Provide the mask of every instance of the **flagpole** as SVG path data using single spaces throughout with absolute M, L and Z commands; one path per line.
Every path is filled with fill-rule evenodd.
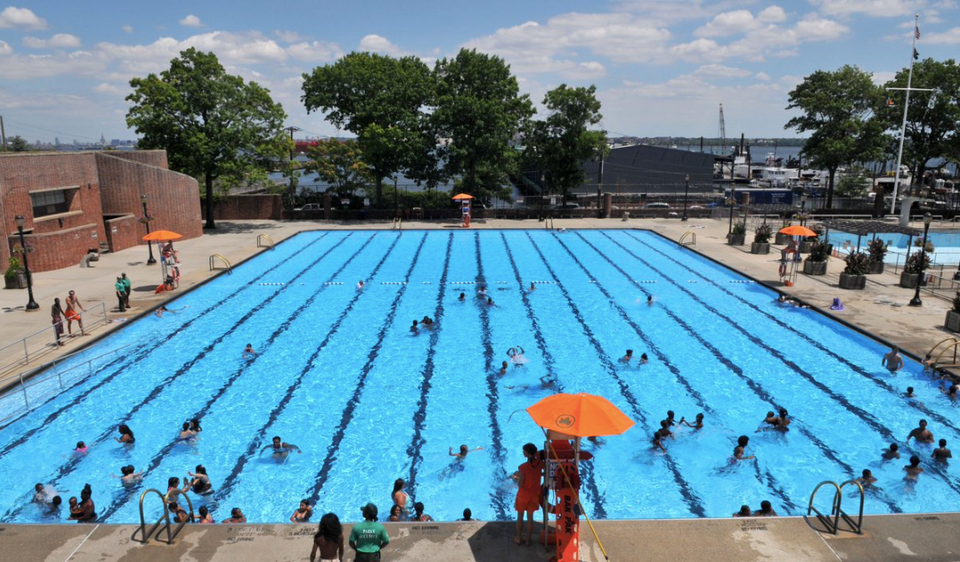
M 901 164 L 908 110 L 910 97 L 912 78 L 912 74 L 916 51 L 916 45 L 919 17 L 919 12 L 915 16 L 915 31 L 913 37 L 908 78 L 902 123 L 900 135 L 897 163 L 895 171 L 895 178 L 893 194 L 890 213 L 894 215 L 900 180 L 900 168 Z

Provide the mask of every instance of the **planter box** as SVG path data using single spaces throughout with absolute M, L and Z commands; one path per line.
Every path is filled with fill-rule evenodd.
M 909 273 L 905 271 L 902 271 L 900 279 L 900 286 L 904 288 L 915 289 L 919 280 L 920 275 L 918 274 Z
M 799 253 L 809 253 L 813 245 L 813 241 L 802 240 L 799 245 Z
M 841 273 L 839 277 L 839 287 L 843 289 L 856 290 L 861 290 L 865 288 L 866 276 L 864 275 L 860 275 Z
M 960 313 L 955 312 L 951 310 L 946 312 L 945 325 L 944 323 L 946 329 L 953 332 L 960 332 Z
M 25 273 L 20 273 L 15 277 L 11 278 L 5 277 L 5 289 L 23 289 L 27 288 L 27 282 Z
M 742 246 L 745 244 L 745 234 L 737 235 L 731 233 L 728 237 L 728 241 L 729 245 Z
M 869 262 L 867 274 L 882 274 L 884 271 L 884 262 Z
M 819 262 L 813 262 L 808 259 L 804 261 L 803 268 L 803 273 L 809 275 L 819 275 L 821 276 L 826 274 L 827 265 L 827 261 Z
M 751 254 L 770 254 L 770 243 L 757 243 L 755 242 L 751 244 Z
M 789 244 L 792 238 L 790 235 L 777 233 L 775 237 L 775 243 L 778 245 L 785 245 Z

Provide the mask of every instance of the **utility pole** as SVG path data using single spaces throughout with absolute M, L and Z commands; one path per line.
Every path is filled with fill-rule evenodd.
M 7 148 L 7 144 L 6 140 L 5 131 L 3 120 L 3 116 L 0 116 L 0 142 L 3 142 L 0 145 L 0 151 L 6 152 Z

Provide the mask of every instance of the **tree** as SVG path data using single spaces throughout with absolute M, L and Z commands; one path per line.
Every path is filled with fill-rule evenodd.
M 934 88 L 933 92 L 911 92 L 905 131 L 904 158 L 910 169 L 914 182 L 922 182 L 930 159 L 949 157 L 951 143 L 960 128 L 960 67 L 952 59 L 941 62 L 929 58 L 914 64 L 912 88 Z M 885 84 L 889 101 L 886 106 L 878 110 L 886 128 L 898 136 L 902 125 L 905 91 L 889 88 L 906 88 L 909 70 L 905 68 L 898 72 L 894 79 Z
M 415 167 L 414 163 L 421 162 L 426 158 L 422 153 L 435 149 L 436 143 L 425 135 L 423 110 L 433 101 L 433 83 L 429 68 L 416 57 L 395 58 L 368 52 L 354 53 L 341 58 L 335 64 L 318 67 L 304 77 L 302 100 L 308 112 L 318 110 L 327 111 L 326 119 L 336 126 L 355 134 L 365 161 L 373 171 L 376 187 L 376 203 L 382 205 L 382 184 L 385 177 Z
M 364 188 L 372 182 L 372 170 L 363 160 L 358 141 L 352 140 L 341 141 L 337 139 L 320 140 L 317 145 L 310 148 L 308 152 L 309 160 L 304 167 L 305 171 L 318 174 L 321 180 L 329 184 L 332 190 L 340 196 L 352 195 L 357 189 Z
M 26 152 L 30 150 L 29 143 L 20 136 L 18 135 L 13 137 L 10 141 L 10 149 L 14 152 Z
M 434 73 L 437 85 L 437 103 L 432 118 L 438 138 L 445 139 L 440 151 L 445 173 L 448 177 L 457 177 L 458 188 L 471 194 L 486 203 L 492 195 L 509 200 L 510 190 L 506 188 L 511 170 L 516 167 L 518 152 L 511 144 L 535 111 L 527 95 L 520 95 L 517 81 L 510 71 L 510 67 L 499 57 L 462 49 L 454 59 L 440 59 L 435 66 Z
M 803 149 L 811 166 L 826 169 L 829 174 L 826 208 L 832 208 L 835 177 L 839 167 L 857 162 L 863 162 L 880 157 L 885 143 L 883 134 L 884 126 L 873 112 L 883 94 L 872 82 L 870 74 L 848 65 L 836 71 L 817 71 L 810 75 L 790 93 L 788 109 L 799 109 L 803 114 L 789 120 L 784 128 L 794 128 L 799 132 L 812 132 Z
M 562 84 L 546 94 L 543 103 L 550 113 L 545 120 L 533 122 L 525 151 L 529 161 L 535 162 L 542 172 L 548 186 L 559 190 L 564 201 L 571 190 L 583 184 L 586 178 L 582 165 L 585 161 L 601 157 L 606 149 L 606 133 L 602 130 L 590 130 L 589 126 L 598 124 L 602 118 L 600 111 L 601 103 L 595 98 L 596 87 L 592 85 L 588 88 L 579 87 L 575 88 Z
M 130 80 L 134 92 L 126 98 L 132 105 L 126 116 L 127 124 L 140 135 L 139 148 L 165 148 L 172 169 L 194 176 L 205 185 L 206 207 L 206 228 L 214 228 L 214 184 L 228 185 L 235 181 L 263 179 L 287 154 L 290 143 L 282 128 L 286 115 L 281 105 L 273 101 L 268 91 L 254 82 L 245 83 L 241 77 L 228 74 L 213 53 L 205 53 L 191 48 L 182 52 L 159 77 L 154 74 Z

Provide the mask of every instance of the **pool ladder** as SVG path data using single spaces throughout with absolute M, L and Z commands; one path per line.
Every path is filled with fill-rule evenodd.
M 824 481 L 818 484 L 812 494 L 808 506 L 807 517 L 812 513 L 816 514 L 817 518 L 826 528 L 829 533 L 837 535 L 840 529 L 839 524 L 841 519 L 849 525 L 852 532 L 862 536 L 862 525 L 865 496 L 862 485 L 855 480 L 849 480 L 838 485 L 835 481 Z M 855 485 L 859 492 L 860 498 L 858 518 L 854 521 L 841 507 L 843 488 L 849 485 Z M 829 516 L 823 514 L 812 504 L 818 492 L 824 486 L 832 486 L 834 490 L 834 496 Z
M 688 231 L 683 234 L 679 240 L 678 244 L 681 246 L 685 245 L 685 242 L 690 245 L 696 246 L 696 233 L 692 231 Z
M 210 271 L 214 271 L 216 269 L 225 269 L 230 274 L 232 274 L 232 266 L 228 259 L 219 253 L 214 253 L 209 258 L 209 267 Z M 226 266 L 224 267 L 217 267 L 216 261 L 219 260 Z
M 269 235 L 265 234 L 258 234 L 256 241 L 258 248 L 262 247 L 266 247 L 272 249 L 275 247 L 275 243 Z
M 194 521 L 194 514 L 191 501 L 185 493 L 178 489 L 171 489 L 165 497 L 160 491 L 151 488 L 143 492 L 140 497 L 139 503 L 140 525 L 131 536 L 131 540 L 147 545 L 150 538 L 163 522 L 162 527 L 155 537 L 157 541 L 173 544 L 173 540 L 183 528 L 187 521 L 178 523 L 175 529 L 171 530 L 170 512 L 168 506 L 171 496 L 182 495 L 187 501 L 189 509 L 189 521 Z M 144 501 L 147 495 L 152 493 L 161 498 L 163 505 L 163 515 L 151 526 L 149 531 L 146 530 L 146 524 L 144 512 Z M 167 536 L 165 541 L 160 537 L 165 529 Z M 140 538 L 136 538 L 139 532 Z

